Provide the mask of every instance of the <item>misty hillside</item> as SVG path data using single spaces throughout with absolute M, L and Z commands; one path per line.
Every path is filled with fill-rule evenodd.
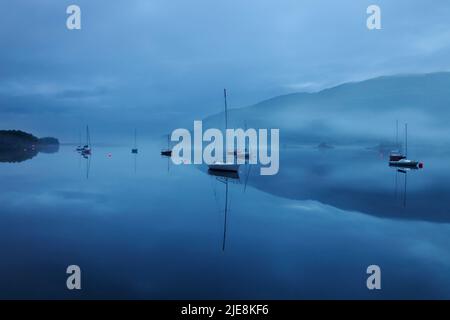
M 399 120 L 401 132 L 403 123 L 408 121 L 410 144 L 433 143 L 447 143 L 450 139 L 450 127 L 447 122 L 450 117 L 450 72 L 417 75 L 386 76 L 355 83 L 348 83 L 314 93 L 296 93 L 273 98 L 248 107 L 228 110 L 230 127 L 244 127 L 263 128 L 279 128 L 283 143 L 317 143 L 326 142 L 338 144 L 359 143 L 376 144 L 395 140 L 395 120 Z M 222 113 L 206 118 L 204 126 L 223 128 L 224 118 Z

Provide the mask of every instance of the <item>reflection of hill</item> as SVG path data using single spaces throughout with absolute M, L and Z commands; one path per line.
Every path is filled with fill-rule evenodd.
M 31 134 L 18 130 L 0 130 L 0 162 L 21 162 L 35 157 L 39 152 L 48 153 L 54 153 L 59 151 L 59 141 L 54 138 L 44 138 L 40 139 Z
M 450 194 L 449 179 L 449 173 L 440 167 L 448 163 L 449 155 L 427 155 L 425 169 L 407 172 L 408 185 L 406 190 L 405 174 L 398 174 L 396 170 L 388 167 L 387 158 L 381 158 L 379 153 L 362 149 L 346 150 L 332 149 L 322 152 L 313 147 L 301 149 L 282 150 L 280 156 L 280 172 L 274 176 L 259 176 L 259 170 L 252 170 L 252 174 L 248 181 L 248 185 L 265 192 L 284 198 L 303 201 L 312 200 L 347 211 L 355 211 L 378 217 L 393 219 L 420 220 L 425 221 L 450 223 L 450 209 L 446 195 Z

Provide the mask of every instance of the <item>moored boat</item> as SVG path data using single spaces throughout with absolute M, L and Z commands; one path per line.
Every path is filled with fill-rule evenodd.
M 389 161 L 389 165 L 391 166 L 400 167 L 410 167 L 414 168 L 421 167 L 421 163 L 417 161 L 413 160 L 405 159 L 406 158 L 395 161 Z
M 215 163 L 208 165 L 210 170 L 218 171 L 237 172 L 238 172 L 239 168 L 239 165 L 234 163 L 215 162 Z
M 239 168 L 239 164 L 233 162 L 231 163 L 221 162 L 217 161 L 212 164 L 209 164 L 208 166 L 210 170 L 220 171 L 237 172 L 238 172 Z M 227 104 L 227 96 L 226 89 L 224 89 L 224 95 L 225 115 L 225 131 L 228 127 L 228 123 Z M 232 151 L 233 152 L 236 159 L 237 150 Z

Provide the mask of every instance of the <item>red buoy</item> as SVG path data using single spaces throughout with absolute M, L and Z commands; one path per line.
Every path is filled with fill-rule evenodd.
M 423 163 L 421 161 L 419 164 L 419 168 L 423 168 Z

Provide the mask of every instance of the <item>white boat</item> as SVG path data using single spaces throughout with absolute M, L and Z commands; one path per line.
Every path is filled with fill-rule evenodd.
M 417 167 L 419 166 L 419 162 L 414 160 L 405 159 L 401 159 L 397 161 L 389 161 L 389 165 L 391 166 L 402 167 Z

